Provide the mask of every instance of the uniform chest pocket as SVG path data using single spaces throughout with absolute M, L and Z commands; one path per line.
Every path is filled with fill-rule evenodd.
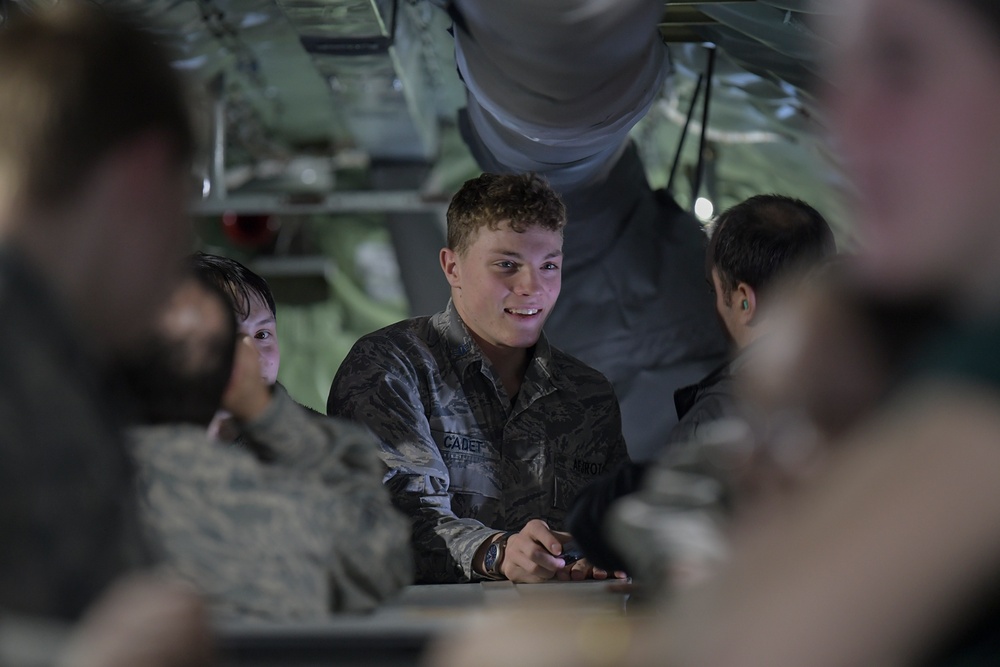
M 502 496 L 502 487 L 500 477 L 500 457 L 493 444 L 488 441 L 468 435 L 444 432 L 434 432 L 433 435 L 449 474 L 449 494 L 464 494 L 499 500 Z
M 498 525 L 503 516 L 503 500 L 499 453 L 490 442 L 471 436 L 453 433 L 435 432 L 434 436 L 449 474 L 449 494 L 453 513 L 458 517 L 475 519 L 489 525 Z
M 606 462 L 604 456 L 588 458 L 575 458 L 564 455 L 556 455 L 555 460 L 555 469 L 556 473 L 553 482 L 553 506 L 568 511 L 583 488 L 606 472 Z

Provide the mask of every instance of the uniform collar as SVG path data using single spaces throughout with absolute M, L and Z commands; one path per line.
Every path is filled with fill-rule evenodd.
M 493 372 L 492 365 L 485 356 L 479 346 L 469 332 L 454 304 L 450 298 L 446 309 L 433 318 L 433 325 L 444 340 L 447 347 L 448 355 L 460 373 L 464 374 L 467 368 L 474 363 Z M 557 379 L 552 349 L 543 331 L 534 347 L 532 358 L 525 375 L 525 382 L 540 384 L 555 383 Z
M 444 341 L 448 356 L 462 375 L 470 364 L 477 363 L 482 365 L 485 359 L 479 346 L 472 337 L 457 311 L 453 301 L 450 298 L 446 309 L 434 316 L 432 324 Z

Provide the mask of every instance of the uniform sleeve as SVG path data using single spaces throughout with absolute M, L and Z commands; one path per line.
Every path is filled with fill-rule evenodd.
M 409 545 L 409 523 L 392 505 L 387 491 L 382 484 L 383 466 L 376 453 L 376 446 L 370 434 L 357 425 L 317 413 L 295 403 L 283 388 L 277 385 L 270 407 L 259 419 L 244 425 L 246 435 L 272 459 L 270 465 L 285 467 L 320 481 L 335 497 L 335 501 L 324 506 L 328 523 L 335 536 L 327 565 L 332 611 L 359 611 L 369 609 L 413 580 L 413 563 Z
M 353 420 L 367 426 L 379 441 L 379 453 L 387 468 L 385 483 L 392 495 L 394 503 L 412 519 L 417 581 L 424 583 L 446 583 L 470 581 L 479 577 L 473 570 L 472 563 L 476 551 L 485 540 L 497 531 L 475 520 L 458 518 L 452 510 L 449 492 L 450 476 L 430 429 L 425 406 L 429 404 L 427 382 L 415 369 L 414 361 L 387 339 L 368 337 L 357 342 L 335 376 L 328 401 L 328 414 Z
M 689 448 L 696 445 L 705 426 L 724 418 L 737 415 L 737 408 L 734 398 L 734 389 L 732 381 L 720 382 L 718 386 L 702 394 L 672 429 L 667 438 L 663 449 L 657 456 L 683 448 Z

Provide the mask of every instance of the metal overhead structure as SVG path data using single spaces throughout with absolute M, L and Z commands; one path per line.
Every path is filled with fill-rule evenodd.
M 719 4 L 723 2 L 730 4 L 734 2 L 741 3 L 753 2 L 756 0 L 704 0 L 687 2 L 679 1 L 667 2 L 661 19 L 658 28 L 665 42 L 672 43 L 703 42 L 704 34 L 697 29 L 698 26 L 710 26 L 718 23 L 715 19 L 705 14 L 701 9 L 703 5 Z
M 282 215 L 300 215 L 366 213 L 425 213 L 443 215 L 447 207 L 447 201 L 427 199 L 417 190 L 336 190 L 323 195 L 305 197 L 276 194 L 234 193 L 223 199 L 206 198 L 195 202 L 192 207 L 192 212 L 197 215 L 221 215 L 226 213 L 253 214 L 264 212 Z
M 241 210 L 260 204 L 291 213 L 304 211 L 337 213 L 358 208 L 371 211 L 381 201 L 393 210 L 427 211 L 461 179 L 462 170 L 428 188 L 402 185 L 392 188 L 404 193 L 366 202 L 356 183 L 337 180 L 347 162 L 360 173 L 379 162 L 421 162 L 433 166 L 436 173 L 455 171 L 442 162 L 444 140 L 465 100 L 465 89 L 457 74 L 450 17 L 445 0 L 94 0 L 103 5 L 133 12 L 154 22 L 179 54 L 176 64 L 200 83 L 204 119 L 213 118 L 203 170 L 205 202 L 196 202 L 194 212 L 214 212 L 224 200 Z M 669 125 L 680 131 L 697 81 L 707 70 L 705 42 L 718 46 L 713 82 L 701 85 L 700 96 L 711 90 L 711 115 L 707 124 L 693 115 L 689 130 L 714 144 L 765 143 L 785 146 L 792 159 L 781 158 L 790 167 L 762 169 L 756 154 L 727 149 L 719 164 L 729 172 L 723 183 L 745 182 L 732 193 L 781 188 L 764 177 L 801 174 L 803 162 L 828 151 L 815 140 L 823 116 L 814 101 L 820 40 L 811 27 L 812 14 L 837 12 L 838 0 L 675 0 L 662 3 L 652 24 L 669 48 L 673 72 L 644 125 Z M 654 146 L 667 173 L 675 156 L 677 134 L 667 133 L 667 150 Z M 819 167 L 821 187 L 842 185 L 826 159 Z M 54 0 L 3 0 L 3 4 L 31 9 Z M 687 156 L 678 172 L 690 178 Z M 583 58 L 582 68 L 601 65 Z M 826 191 L 805 192 L 820 200 Z M 654 169 L 652 152 L 643 160 Z M 527 33 L 511 32 L 515 42 Z M 347 189 L 345 196 L 326 196 Z
M 825 43 L 814 27 L 818 15 L 836 13 L 840 8 L 837 0 L 676 0 L 665 3 L 657 26 L 670 51 L 673 72 L 661 100 L 637 129 L 646 165 L 662 165 L 663 182 L 687 178 L 678 195 L 686 201 L 688 189 L 700 175 L 708 179 L 708 196 L 718 210 L 759 192 L 785 192 L 809 201 L 828 215 L 841 237 L 850 237 L 843 197 L 848 188 L 836 157 L 826 139 L 825 113 L 817 101 L 819 91 L 826 85 L 819 60 Z M 705 169 L 692 166 L 706 155 L 680 139 L 687 132 L 704 137 L 711 160 L 705 160 Z M 711 116 L 706 123 L 695 111 L 707 89 L 711 91 Z M 704 81 L 711 53 L 716 60 L 711 84 Z M 717 47 L 712 53 L 705 48 L 706 43 Z M 658 129 L 666 124 L 674 130 Z

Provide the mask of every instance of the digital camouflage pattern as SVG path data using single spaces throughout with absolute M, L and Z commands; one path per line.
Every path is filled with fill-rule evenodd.
M 580 488 L 627 458 L 618 402 L 604 375 L 550 346 L 542 335 L 513 406 L 494 370 L 467 331 L 452 303 L 446 310 L 436 315 L 403 321 L 363 337 L 355 345 L 335 376 L 328 402 L 328 413 L 355 420 L 368 426 L 380 441 L 380 453 L 389 470 L 384 479 L 397 506 L 412 517 L 418 581 L 430 583 L 478 580 L 471 566 L 479 544 L 498 531 L 521 529 L 529 519 L 541 518 L 558 531 Z
M 219 616 L 283 619 L 321 618 L 333 611 L 364 611 L 412 581 L 413 564 L 408 542 L 409 521 L 393 508 L 381 480 L 385 468 L 377 458 L 372 437 L 358 426 L 314 413 L 295 403 L 280 386 L 276 386 L 271 405 L 261 418 L 245 426 L 245 434 L 266 463 L 245 448 L 208 439 L 204 428 L 190 425 L 144 426 L 132 430 L 133 449 L 138 465 L 142 516 L 153 542 L 161 547 L 166 565 L 201 589 Z

